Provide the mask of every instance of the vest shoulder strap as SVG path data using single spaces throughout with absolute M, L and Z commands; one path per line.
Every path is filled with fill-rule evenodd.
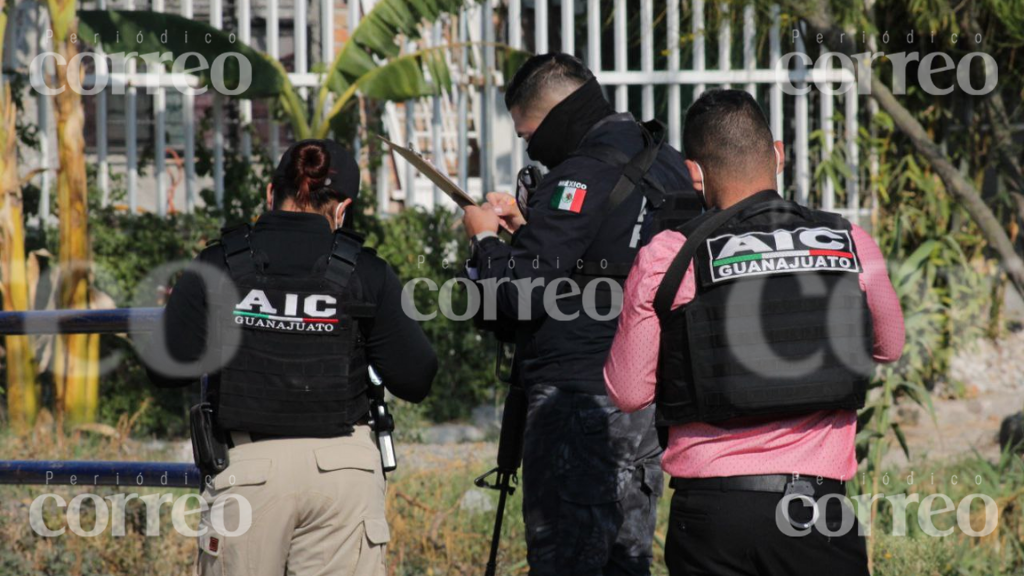
M 343 289 L 347 287 L 352 274 L 355 270 L 364 240 L 362 236 L 355 233 L 339 229 L 335 232 L 331 251 L 324 274 L 325 279 L 337 285 Z
M 700 245 L 713 233 L 740 212 L 756 204 L 772 200 L 778 196 L 774 190 L 766 190 L 749 197 L 726 209 L 713 214 L 705 219 L 701 219 L 692 234 L 687 235 L 683 246 L 668 268 L 656 293 L 654 301 L 654 310 L 660 319 L 666 318 L 671 309 L 684 276 Z M 683 225 L 682 230 L 684 234 L 692 227 Z
M 664 130 L 657 128 L 661 125 L 656 120 L 644 123 L 638 123 L 644 140 L 644 148 L 632 158 L 613 146 L 603 145 L 586 146 L 575 152 L 576 156 L 586 156 L 622 169 L 622 173 L 613 188 L 604 212 L 606 216 L 611 213 L 634 192 L 645 179 L 651 184 L 651 191 L 647 194 L 649 203 L 655 208 L 659 208 L 664 198 L 664 190 L 660 183 L 647 179 L 647 175 L 657 158 L 665 139 Z M 654 133 L 660 134 L 656 139 Z
M 224 250 L 225 263 L 231 276 L 238 277 L 257 271 L 250 240 L 251 229 L 248 223 L 232 227 L 223 228 L 220 243 Z

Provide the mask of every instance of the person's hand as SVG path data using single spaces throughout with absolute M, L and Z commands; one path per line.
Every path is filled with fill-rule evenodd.
M 508 193 L 496 192 L 492 192 L 487 194 L 486 198 L 489 205 L 493 207 L 494 211 L 500 219 L 499 224 L 510 233 L 515 233 L 526 221 L 521 212 L 515 197 Z
M 497 233 L 501 222 L 492 205 L 486 203 L 481 206 L 469 206 L 465 207 L 465 213 L 463 219 L 463 224 L 469 237 L 471 238 L 482 232 L 492 232 Z

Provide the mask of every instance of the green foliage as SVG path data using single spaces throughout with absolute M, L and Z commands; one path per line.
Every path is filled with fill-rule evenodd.
M 412 94 L 423 96 L 438 94 L 451 85 L 451 77 L 445 60 L 449 47 L 442 46 L 422 50 L 394 58 L 385 66 L 375 67 L 368 70 L 352 84 L 352 90 L 356 85 L 364 96 L 375 99 L 400 101 Z M 430 72 L 429 78 L 420 72 L 425 69 Z
M 367 245 L 375 247 L 381 256 L 392 265 L 403 283 L 418 278 L 429 279 L 437 289 L 431 290 L 427 282 L 421 281 L 414 286 L 413 298 L 418 311 L 424 314 L 437 313 L 435 318 L 421 323 L 438 356 L 440 368 L 431 392 L 423 406 L 423 413 L 435 422 L 465 417 L 474 406 L 494 399 L 496 382 L 493 373 L 495 342 L 488 334 L 479 332 L 470 321 L 454 321 L 445 317 L 439 304 L 439 295 L 445 282 L 451 284 L 468 256 L 468 246 L 455 213 L 443 208 L 430 213 L 419 210 L 407 210 L 379 222 L 368 221 L 361 229 L 368 233 Z M 451 309 L 456 316 L 466 312 L 468 297 L 460 282 L 459 288 L 452 290 Z
M 126 307 L 132 304 L 135 289 L 141 280 L 158 266 L 176 261 L 191 259 L 210 240 L 218 236 L 217 220 L 203 214 L 190 215 L 178 214 L 163 218 L 149 213 L 134 216 L 110 207 L 91 210 L 90 215 L 94 256 L 96 287 L 111 297 L 118 306 Z
M 995 20 L 1000 23 L 1007 34 L 1012 40 L 1014 45 L 1018 47 L 1024 45 L 1024 14 L 1017 0 L 986 0 L 984 3 L 992 13 L 996 16 Z M 1005 39 L 1000 40 L 1005 42 Z
M 935 537 L 924 533 L 918 521 L 919 503 L 908 502 L 900 520 L 907 530 L 904 536 L 895 535 L 893 529 L 899 509 L 887 500 L 880 500 L 874 530 L 877 537 L 874 572 L 875 576 L 899 576 L 909 574 L 952 576 L 1007 576 L 1020 574 L 1024 567 L 1024 516 L 1018 502 L 1024 491 L 1024 461 L 1012 454 L 1003 454 L 996 462 L 990 462 L 978 456 L 969 456 L 957 461 L 936 463 L 923 470 L 917 466 L 912 477 L 908 471 L 888 473 L 889 486 L 881 485 L 880 492 L 887 496 L 902 494 L 916 495 L 922 500 L 932 494 L 945 494 L 957 505 L 971 494 L 984 494 L 994 501 L 998 514 L 996 529 L 989 537 L 977 538 L 964 534 L 957 524 L 956 514 L 952 512 L 936 515 L 933 520 L 936 528 L 942 530 L 953 528 L 953 533 L 945 537 Z M 984 502 L 976 497 L 971 504 L 971 527 L 980 531 L 984 525 Z M 933 510 L 941 510 L 942 503 L 937 501 Z
M 163 218 L 150 214 L 131 215 L 110 207 L 93 209 L 90 213 L 90 227 L 94 258 L 95 287 L 110 296 L 119 308 L 162 301 L 163 293 L 141 294 L 137 289 L 150 286 L 144 279 L 160 265 L 192 259 L 209 239 L 218 235 L 218 222 L 206 215 L 173 215 Z M 140 417 L 136 425 L 138 432 L 145 434 L 157 434 L 162 437 L 187 435 L 187 391 L 157 389 L 151 385 L 129 342 L 120 336 L 106 335 L 101 338 L 101 355 L 105 372 L 101 379 L 100 421 L 114 425 L 123 414 L 134 414 L 147 400 L 151 405 Z
M 883 148 L 880 152 L 879 215 L 875 233 L 880 246 L 890 263 L 890 275 L 904 311 L 908 342 L 901 362 L 890 370 L 891 375 L 929 389 L 945 381 L 952 355 L 982 337 L 998 335 L 1000 327 L 997 323 L 1002 282 L 998 268 L 985 250 L 986 246 L 981 233 L 962 207 L 944 188 L 935 173 L 921 163 L 915 154 L 887 155 Z M 892 136 L 889 118 L 881 112 L 876 118 L 877 140 L 883 142 Z
M 401 52 L 401 41 L 415 40 L 420 37 L 422 22 L 434 22 L 443 14 L 455 12 L 464 4 L 464 0 L 422 0 L 415 2 L 404 0 L 381 0 L 361 20 L 349 40 L 338 54 L 331 67 L 326 86 L 337 95 L 344 94 L 365 75 L 379 66 L 374 57 L 383 60 L 397 58 Z M 421 70 L 409 70 L 417 76 L 423 75 Z M 449 78 L 445 66 L 441 78 Z M 432 69 L 435 74 L 439 71 Z

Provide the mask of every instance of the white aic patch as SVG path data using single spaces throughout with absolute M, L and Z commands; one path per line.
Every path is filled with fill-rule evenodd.
M 271 292 L 270 297 L 265 290 L 253 289 L 235 306 L 233 314 L 235 323 L 243 327 L 289 332 L 333 332 L 338 322 L 337 315 L 337 298 L 331 295 L 319 294 L 310 294 L 303 296 L 299 294 Z M 298 311 L 301 297 L 301 313 Z
M 822 227 L 810 228 L 804 227 L 791 230 L 782 229 L 769 232 L 755 232 L 721 235 L 706 241 L 711 282 L 720 282 L 756 276 L 802 272 L 841 272 L 860 273 L 860 267 L 849 231 Z

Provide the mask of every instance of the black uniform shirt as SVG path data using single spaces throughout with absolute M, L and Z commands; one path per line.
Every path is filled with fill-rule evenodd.
M 500 323 L 517 323 L 517 356 L 522 381 L 527 385 L 548 384 L 564 389 L 605 395 L 602 368 L 615 332 L 617 316 L 601 319 L 592 318 L 579 309 L 579 304 L 569 299 L 559 300 L 559 309 L 566 314 L 581 312 L 574 320 L 557 320 L 546 315 L 543 303 L 545 287 L 557 279 L 570 277 L 578 261 L 632 263 L 638 249 L 634 237 L 644 196 L 637 190 L 611 214 L 605 216 L 605 205 L 623 169 L 584 155 L 572 155 L 546 175 L 530 198 L 529 222 L 516 233 L 511 246 L 495 238 L 485 238 L 477 247 L 475 266 L 480 279 L 497 281 L 496 300 Z M 582 139 L 580 149 L 590 146 L 611 146 L 632 157 L 643 149 L 642 133 L 630 114 L 614 114 L 597 123 Z M 691 190 L 692 186 L 679 152 L 665 144 L 648 174 L 667 190 Z M 501 279 L 518 280 L 543 279 L 544 285 L 532 289 L 527 315 L 525 293 L 521 301 L 519 287 Z M 604 314 L 610 309 L 597 298 L 598 311 Z
M 436 356 L 420 326 L 402 311 L 402 285 L 389 265 L 372 251 L 364 248 L 350 282 L 360 282 L 364 301 L 377 304 L 376 317 L 360 322 L 364 332 L 368 360 L 382 378 L 388 390 L 401 399 L 418 403 L 426 396 L 438 368 Z M 319 214 L 275 211 L 263 214 L 253 228 L 252 243 L 255 251 L 264 253 L 269 263 L 265 272 L 272 275 L 307 275 L 316 262 L 330 253 L 334 237 L 326 219 Z M 199 275 L 186 270 L 174 287 L 164 313 L 165 341 L 172 359 L 182 363 L 197 361 L 205 352 L 208 308 L 204 283 Z M 184 386 L 196 381 L 203 372 L 172 378 L 148 368 L 150 379 L 158 386 L 167 387 Z M 196 260 L 226 272 L 223 249 L 219 244 L 205 249 Z

